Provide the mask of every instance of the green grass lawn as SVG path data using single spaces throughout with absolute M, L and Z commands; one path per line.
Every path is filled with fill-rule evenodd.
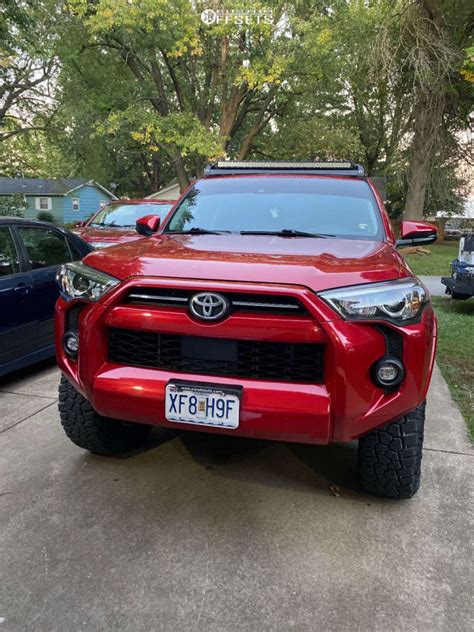
M 425 247 L 432 252 L 430 255 L 419 254 L 406 256 L 406 259 L 416 275 L 450 276 L 450 262 L 458 256 L 458 242 L 449 242 L 446 244 L 436 244 Z
M 433 297 L 434 308 L 438 319 L 439 331 L 437 360 L 443 375 L 447 382 L 453 397 L 460 409 L 466 421 L 472 439 L 474 442 L 474 299 L 463 301 L 454 301 L 449 298 Z

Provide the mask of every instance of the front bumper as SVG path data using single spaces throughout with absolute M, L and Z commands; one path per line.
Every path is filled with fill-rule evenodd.
M 441 277 L 441 283 L 445 285 L 447 289 L 446 292 L 452 294 L 453 292 L 464 295 L 469 296 L 474 296 L 474 275 L 469 275 L 465 274 L 463 278 L 459 280 L 453 277 Z
M 325 443 L 351 440 L 413 409 L 425 398 L 432 370 L 436 345 L 436 321 L 430 305 L 424 310 L 421 322 L 404 327 L 391 327 L 403 342 L 402 360 L 406 371 L 405 378 L 396 392 L 387 392 L 373 384 L 371 373 L 372 365 L 387 353 L 387 337 L 377 323 L 357 323 L 344 321 L 313 293 L 304 287 L 217 283 L 142 278 L 125 282 L 95 305 L 85 305 L 80 313 L 79 324 L 80 350 L 77 360 L 72 360 L 64 353 L 61 342 L 66 329 L 66 314 L 73 304 L 59 299 L 56 312 L 56 338 L 58 363 L 64 374 L 101 415 L 122 420 L 216 433 L 216 428 L 169 422 L 164 418 L 165 385 L 172 379 L 243 387 L 239 428 L 235 430 L 218 429 L 224 434 L 307 443 Z M 215 338 L 232 338 L 278 342 L 312 342 L 325 345 L 324 384 L 303 384 L 281 381 L 238 378 L 176 372 L 120 365 L 109 361 L 108 344 L 110 328 L 121 328 Z M 123 304 L 123 296 L 138 283 L 143 285 L 204 290 L 270 293 L 296 297 L 306 308 L 307 316 L 301 317 L 236 313 L 219 323 L 199 323 L 182 310 L 174 308 L 158 308 Z

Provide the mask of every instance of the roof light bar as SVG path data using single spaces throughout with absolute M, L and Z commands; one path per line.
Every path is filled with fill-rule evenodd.
M 208 166 L 204 172 L 204 176 L 213 176 L 235 174 L 296 173 L 302 173 L 320 175 L 342 175 L 356 177 L 360 177 L 364 176 L 364 170 L 361 166 L 349 161 L 306 162 L 286 161 L 220 161 Z

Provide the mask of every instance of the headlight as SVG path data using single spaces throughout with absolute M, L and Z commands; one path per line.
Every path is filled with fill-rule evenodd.
M 118 284 L 119 280 L 104 273 L 94 269 L 80 262 L 75 262 L 62 265 L 57 272 L 56 279 L 62 294 L 68 299 L 76 299 L 78 298 L 89 301 L 96 301 Z
M 429 301 L 429 296 L 424 286 L 417 280 L 413 278 L 400 280 L 356 286 L 321 292 L 319 296 L 339 313 L 345 320 L 383 320 L 398 324 L 418 321 L 424 307 Z

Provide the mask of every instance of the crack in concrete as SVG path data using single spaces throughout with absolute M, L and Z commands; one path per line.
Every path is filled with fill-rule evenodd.
M 429 451 L 443 453 L 449 454 L 453 454 L 463 456 L 473 457 L 474 456 L 474 452 L 461 452 L 431 448 L 423 448 L 423 451 Z
M 25 397 L 31 397 L 36 398 L 47 399 L 56 401 L 58 397 L 53 397 L 35 394 L 16 392 L 15 391 L 3 390 L 0 389 L 0 396 L 2 393 L 7 394 L 11 394 L 20 396 Z
M 50 407 L 55 404 L 58 400 L 53 400 L 48 404 L 24 418 L 15 422 L 12 424 L 1 430 L 0 429 L 0 434 L 2 434 L 22 423 L 28 420 L 32 417 Z

